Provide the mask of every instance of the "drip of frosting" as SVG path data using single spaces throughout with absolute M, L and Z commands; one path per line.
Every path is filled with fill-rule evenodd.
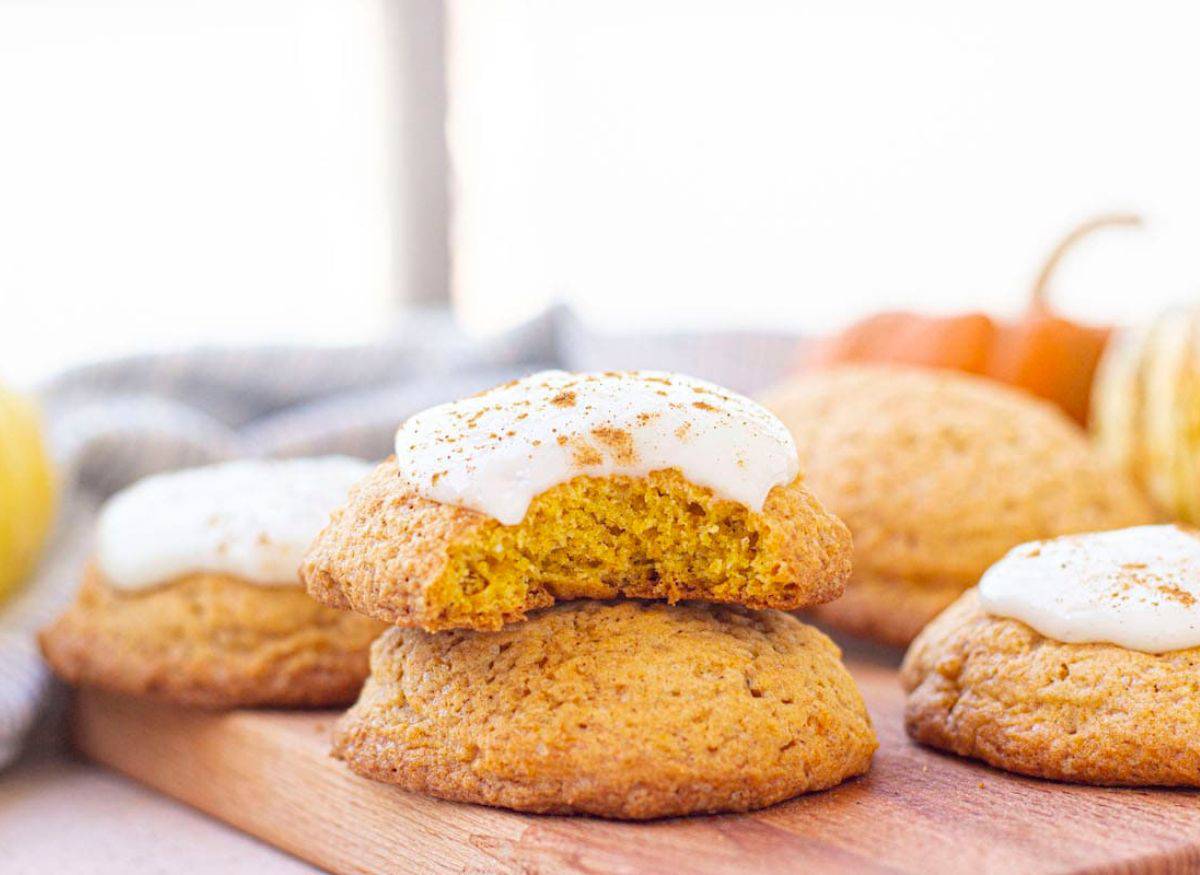
M 1200 646 L 1200 540 L 1195 532 L 1168 524 L 1070 536 L 1017 546 L 985 573 L 978 584 L 982 607 L 990 614 L 1022 621 L 1045 636 L 1065 643 L 1109 643 L 1152 654 Z
M 367 463 L 347 457 L 333 456 L 290 460 L 243 460 L 146 477 L 113 497 L 102 510 L 98 524 L 97 564 L 107 583 L 130 591 L 160 585 L 184 575 L 207 572 L 228 574 L 250 582 L 267 585 L 300 585 L 297 573 L 305 551 L 354 484 L 371 471 Z
M 676 468 L 689 480 L 758 512 L 771 488 L 790 483 L 800 472 L 795 442 L 782 422 L 760 404 L 710 383 L 684 376 L 658 372 L 571 373 L 548 370 L 463 400 L 431 408 L 407 420 L 396 433 L 396 454 L 401 478 L 417 493 L 437 502 L 473 509 L 509 525 L 521 522 L 534 496 L 579 475 L 644 477 L 653 470 Z

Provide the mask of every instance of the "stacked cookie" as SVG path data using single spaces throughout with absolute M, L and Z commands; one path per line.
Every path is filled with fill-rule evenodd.
M 398 429 L 395 454 L 363 481 L 313 544 L 300 570 L 310 594 L 330 607 L 347 608 L 394 624 L 373 646 L 370 676 L 358 702 L 338 725 L 334 752 L 360 774 L 441 797 L 540 812 L 577 812 L 627 818 L 752 809 L 836 784 L 867 769 L 876 743 L 863 702 L 828 638 L 781 612 L 836 599 L 850 570 L 850 534 L 803 485 L 793 441 L 777 418 L 751 401 L 707 383 L 669 374 L 547 372 L 417 415 Z

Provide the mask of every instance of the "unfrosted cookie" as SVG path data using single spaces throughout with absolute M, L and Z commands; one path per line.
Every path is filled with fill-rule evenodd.
M 703 600 L 791 610 L 837 598 L 850 571 L 850 538 L 846 527 L 820 504 L 801 479 L 793 442 L 781 422 L 757 404 L 707 383 L 675 375 L 632 373 L 577 375 L 551 371 L 420 415 L 402 426 L 397 437 L 397 457 L 384 463 L 356 490 L 311 547 L 301 572 L 310 593 L 327 605 L 353 609 L 403 627 L 496 629 L 561 599 L 626 597 Z
M 887 643 L 903 645 L 1010 548 L 1027 541 L 1069 533 L 1119 528 L 1154 521 L 1151 507 L 1126 476 L 1099 458 L 1081 430 L 1050 404 L 984 379 L 950 372 L 890 367 L 855 367 L 808 374 L 774 390 L 763 400 L 788 426 L 796 441 L 807 487 L 850 528 L 854 539 L 854 568 L 843 598 L 817 608 L 814 615 L 831 626 Z
M 877 743 L 860 694 L 841 663 L 839 650 L 823 634 L 782 613 L 694 603 L 576 601 L 552 607 L 500 632 L 457 631 L 432 634 L 416 629 L 389 629 L 372 648 L 372 673 L 357 704 L 343 717 L 335 733 L 335 754 L 361 775 L 439 797 L 544 813 L 585 813 L 631 820 L 703 812 L 753 810 L 805 792 L 825 789 L 866 771 Z
M 383 629 L 377 621 L 319 605 L 306 594 L 296 572 L 304 549 L 351 487 L 370 467 L 356 459 L 330 457 L 281 461 L 242 461 L 164 474 L 143 480 L 109 500 L 98 518 L 96 551 L 73 605 L 39 637 L 50 666 L 67 681 L 186 704 L 216 707 L 247 705 L 333 706 L 353 700 L 367 671 L 369 642 Z

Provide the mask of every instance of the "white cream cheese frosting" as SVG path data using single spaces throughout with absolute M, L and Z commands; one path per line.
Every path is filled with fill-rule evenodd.
M 184 575 L 205 572 L 229 574 L 250 582 L 267 585 L 301 585 L 297 574 L 304 552 L 352 487 L 372 469 L 365 461 L 341 456 L 283 460 L 243 460 L 149 476 L 115 495 L 104 507 L 98 521 L 96 562 L 106 581 L 117 589 L 134 590 L 160 585 Z
M 1047 637 L 1066 643 L 1109 643 L 1152 654 L 1200 646 L 1200 540 L 1195 532 L 1169 524 L 1069 536 L 1017 546 L 985 573 L 979 583 L 981 606 L 991 615 L 1020 620 Z
M 434 407 L 405 421 L 396 434 L 396 453 L 400 476 L 415 492 L 436 502 L 473 509 L 509 525 L 521 522 L 534 496 L 580 475 L 642 477 L 655 470 L 676 468 L 690 481 L 758 512 L 771 488 L 789 483 L 800 473 L 795 441 L 781 421 L 758 403 L 703 380 L 662 372 L 571 373 L 547 370 L 463 400 Z

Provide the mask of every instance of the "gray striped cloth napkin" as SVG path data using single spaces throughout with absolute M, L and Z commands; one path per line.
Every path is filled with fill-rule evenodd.
M 49 548 L 33 580 L 0 610 L 0 767 L 12 761 L 25 745 L 54 745 L 61 741 L 59 720 L 36 722 L 39 714 L 53 714 L 54 686 L 36 648 L 35 631 L 50 621 L 70 599 L 91 546 L 91 529 L 98 506 L 113 492 L 148 474 L 243 456 L 290 456 L 341 453 L 374 460 L 388 455 L 397 423 L 413 412 L 540 369 L 555 367 L 578 370 L 651 368 L 689 373 L 746 392 L 755 392 L 784 373 L 795 360 L 797 339 L 789 334 L 742 333 L 612 336 L 587 331 L 567 310 L 556 309 L 501 336 L 481 342 L 463 336 L 445 311 L 414 311 L 403 315 L 395 334 L 379 345 L 334 348 L 292 347 L 206 349 L 133 357 L 100 363 L 63 373 L 43 387 L 40 394 L 63 482 L 61 510 Z

